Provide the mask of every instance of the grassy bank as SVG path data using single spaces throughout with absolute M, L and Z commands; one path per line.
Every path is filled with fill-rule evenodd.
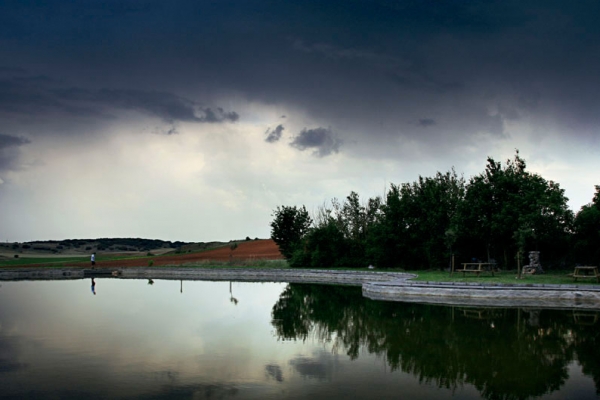
M 54 256 L 52 257 L 24 257 L 0 259 L 0 268 L 5 267 L 18 267 L 22 266 L 43 264 L 44 267 L 60 267 L 67 263 L 90 262 L 90 256 L 74 256 L 58 257 Z M 108 255 L 104 256 L 96 256 L 96 262 L 106 261 L 145 258 L 151 259 L 153 257 L 160 257 L 158 256 L 129 256 Z
M 89 261 L 89 257 L 80 257 L 76 256 L 74 257 L 23 257 L 11 259 L 0 259 L 0 267 L 12 267 L 23 266 L 33 264 L 42 264 L 52 266 L 58 266 L 62 265 L 67 262 L 82 262 Z
M 231 261 L 223 261 L 205 260 L 197 262 L 193 262 L 160 266 L 154 266 L 149 262 L 161 256 L 127 257 L 110 257 L 96 257 L 98 267 L 102 267 L 102 261 L 140 259 L 147 259 L 149 264 L 145 267 L 164 268 L 191 267 L 215 269 L 232 268 L 267 269 L 285 269 L 290 268 L 286 260 L 267 260 L 245 259 L 234 259 Z M 38 257 L 34 258 L 24 258 L 4 260 L 0 260 L 0 268 L 23 267 L 34 265 L 40 268 L 59 268 L 66 267 L 65 263 L 85 262 L 89 264 L 89 257 L 66 257 L 62 258 L 56 257 L 49 258 Z M 118 266 L 113 268 L 119 268 Z
M 464 274 L 460 272 L 456 272 L 452 275 L 448 272 L 436 270 L 414 271 L 409 271 L 393 269 L 380 269 L 372 270 L 365 268 L 360 269 L 346 269 L 350 271 L 388 272 L 404 272 L 417 275 L 414 281 L 429 282 L 457 282 L 524 285 L 529 284 L 565 284 L 600 285 L 595 279 L 579 279 L 576 283 L 572 276 L 568 276 L 571 271 L 552 271 L 537 275 L 529 275 L 517 280 L 517 271 L 502 271 L 492 276 L 490 272 L 484 272 L 479 276 L 473 273 Z M 220 269 L 242 268 L 251 269 L 286 269 L 290 268 L 286 260 L 233 259 L 232 261 L 222 261 L 206 260 L 202 261 L 153 267 L 158 268 L 195 267 L 199 268 Z M 0 268 L 19 267 L 34 264 L 43 264 L 43 268 L 61 268 L 66 263 L 89 261 L 89 257 L 39 258 L 24 258 L 0 260 Z M 141 258 L 153 259 L 161 256 L 147 257 L 130 257 L 106 256 L 98 259 L 99 261 L 106 260 Z M 324 266 L 323 270 L 330 270 Z
M 414 271 L 418 276 L 415 280 L 419 281 L 442 282 L 496 283 L 509 284 L 597 284 L 596 279 L 578 279 L 576 283 L 572 276 L 568 276 L 571 271 L 552 271 L 537 275 L 529 275 L 525 276 L 521 279 L 517 279 L 517 271 L 503 271 L 492 276 L 490 272 L 485 272 L 478 276 L 473 273 L 468 273 L 464 275 L 460 272 L 456 272 L 451 276 L 449 272 L 434 270 L 436 271 Z
M 214 269 L 229 269 L 233 268 L 248 269 L 290 269 L 290 268 L 286 260 L 259 260 L 251 259 L 245 260 L 235 259 L 232 261 L 215 261 L 207 260 L 199 262 L 186 263 L 182 264 L 159 266 L 153 268 L 172 268 L 183 267 L 190 268 L 190 267 Z

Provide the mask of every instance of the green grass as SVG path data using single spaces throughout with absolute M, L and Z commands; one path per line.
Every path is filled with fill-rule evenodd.
M 245 268 L 268 269 L 283 269 L 290 268 L 286 260 L 241 260 L 235 259 L 231 262 L 227 261 L 220 262 L 216 261 L 206 261 L 191 263 L 168 265 L 170 266 L 158 266 L 148 265 L 155 268 L 193 267 L 204 268 Z M 90 258 L 86 256 L 84 257 L 25 257 L 13 259 L 0 260 L 0 268 L 4 267 L 11 268 L 9 267 L 23 266 L 33 264 L 42 265 L 42 268 L 50 268 L 65 267 L 66 263 L 90 262 Z M 161 257 L 159 256 L 104 256 L 95 258 L 97 262 L 115 260 L 138 259 L 147 259 L 151 261 Z
M 67 262 L 80 262 L 89 261 L 89 257 L 47 257 L 49 258 L 41 257 L 19 257 L 19 258 L 0 260 L 0 267 L 20 266 L 30 264 L 40 264 L 55 265 L 59 264 L 61 265 Z
M 473 273 L 466 273 L 464 277 L 462 272 L 456 272 L 451 276 L 449 272 L 434 270 L 426 271 L 405 271 L 419 275 L 414 281 L 445 282 L 493 283 L 512 284 L 579 284 L 599 285 L 595 279 L 578 279 L 576 283 L 573 278 L 567 274 L 573 271 L 552 271 L 537 275 L 529 275 L 525 276 L 521 279 L 517 279 L 517 270 L 497 272 L 492 277 L 490 272 L 485 272 L 478 276 Z
M 192 267 L 212 269 L 226 269 L 230 268 L 251 269 L 290 269 L 290 268 L 286 260 L 239 260 L 235 259 L 231 262 L 225 261 L 221 262 L 215 261 L 209 261 L 197 262 L 174 265 L 158 266 L 153 268 L 165 268 L 188 267 Z
M 32 264 L 44 264 L 44 266 L 62 266 L 66 263 L 90 262 L 90 256 L 75 256 L 73 257 L 24 257 L 4 259 L 0 259 L 0 267 L 5 267 L 20 266 Z M 104 256 L 97 256 L 96 259 L 97 262 L 101 261 L 122 260 L 136 258 L 148 258 L 159 257 L 157 256 Z

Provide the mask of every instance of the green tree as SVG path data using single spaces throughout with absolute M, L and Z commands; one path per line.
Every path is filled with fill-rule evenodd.
M 313 222 L 304 206 L 300 208 L 293 206 L 280 206 L 273 212 L 274 219 L 271 223 L 271 238 L 275 241 L 284 257 L 289 260 L 292 256 L 296 247 L 300 244 L 302 239 L 309 229 Z
M 351 192 L 343 202 L 333 198 L 330 205 L 325 204 L 318 210 L 315 223 L 304 238 L 302 246 L 296 250 L 289 264 L 293 267 L 327 267 L 331 268 L 344 267 L 365 267 L 367 263 L 365 256 L 365 250 L 367 235 L 380 218 L 381 201 L 379 197 L 370 199 L 366 204 L 361 204 L 359 196 L 356 192 Z
M 576 215 L 574 223 L 574 253 L 575 261 L 595 265 L 600 264 L 600 185 L 595 186 L 596 192 L 591 203 L 584 205 Z
M 465 194 L 465 181 L 452 170 L 444 174 L 438 172 L 435 177 L 419 177 L 418 181 L 397 186 L 392 184 L 386 196 L 386 202 L 382 207 L 381 224 L 375 228 L 370 238 L 368 254 L 374 258 L 377 265 L 383 267 L 402 267 L 410 269 L 427 268 L 444 268 L 447 264 L 448 257 L 455 241 L 455 236 L 453 226 L 458 208 Z
M 352 251 L 352 242 L 344 237 L 343 233 L 332 220 L 327 223 L 310 229 L 302 241 L 302 246 L 297 247 L 290 262 L 290 267 L 319 268 L 353 267 L 358 266 L 362 258 L 360 252 Z
M 545 254 L 547 260 L 557 260 L 567 254 L 568 237 L 574 216 L 567 206 L 567 199 L 558 184 L 552 181 L 547 181 L 540 176 L 526 171 L 526 164 L 517 151 L 513 160 L 508 159 L 504 168 L 501 163 L 489 158 L 485 172 L 470 179 L 456 222 L 459 233 L 459 240 L 462 253 L 479 258 L 498 259 L 505 268 L 512 264 L 513 257 L 519 249 L 538 250 Z

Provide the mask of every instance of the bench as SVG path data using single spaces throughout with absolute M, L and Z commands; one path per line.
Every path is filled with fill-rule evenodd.
M 575 282 L 578 279 L 586 279 L 595 278 L 600 283 L 600 275 L 598 271 L 598 267 L 594 266 L 576 266 L 573 274 L 569 274 L 574 278 Z
M 491 272 L 492 276 L 494 276 L 494 271 L 496 268 L 496 263 L 474 262 L 476 263 L 462 263 L 462 268 L 456 269 L 451 272 L 462 272 L 464 277 L 467 272 L 475 273 L 478 277 L 481 272 Z

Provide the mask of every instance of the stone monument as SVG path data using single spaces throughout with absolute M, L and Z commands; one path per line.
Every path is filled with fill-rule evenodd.
M 544 271 L 541 265 L 539 260 L 539 256 L 540 252 L 538 251 L 530 251 L 529 254 L 529 264 L 524 266 L 522 272 L 524 274 L 537 274 L 544 273 Z

